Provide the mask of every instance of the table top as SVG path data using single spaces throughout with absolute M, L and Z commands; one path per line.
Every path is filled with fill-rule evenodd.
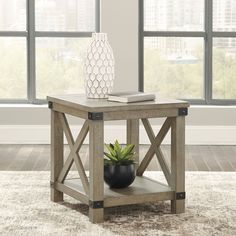
M 106 99 L 90 99 L 86 98 L 86 95 L 82 94 L 65 94 L 67 95 L 62 95 L 48 96 L 47 99 L 48 101 L 73 108 L 88 112 L 97 112 L 116 111 L 139 110 L 152 109 L 175 108 L 185 108 L 189 107 L 189 103 L 185 101 L 168 99 L 160 98 L 156 97 L 156 100 L 152 101 L 148 101 L 131 103 L 127 103 L 113 102 L 109 101 Z

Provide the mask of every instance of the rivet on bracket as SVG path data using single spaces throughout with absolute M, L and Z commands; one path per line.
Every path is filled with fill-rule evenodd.
M 178 113 L 179 116 L 187 116 L 188 114 L 188 108 L 179 108 Z
M 185 199 L 186 195 L 186 193 L 184 192 L 176 192 L 176 200 L 181 200 Z
M 50 100 L 48 103 L 48 108 L 51 109 L 53 108 L 53 104 Z
M 103 120 L 103 113 L 101 112 L 88 112 L 88 119 L 91 120 Z
M 95 209 L 103 208 L 104 206 L 104 202 L 102 201 L 91 201 L 90 199 L 89 203 L 89 207 Z

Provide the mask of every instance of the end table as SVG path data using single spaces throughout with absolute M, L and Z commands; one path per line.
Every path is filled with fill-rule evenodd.
M 154 202 L 162 200 L 171 200 L 171 213 L 181 213 L 185 211 L 185 116 L 187 115 L 189 105 L 186 101 L 159 99 L 153 101 L 127 104 L 123 103 L 110 102 L 105 99 L 88 99 L 83 95 L 63 95 L 61 96 L 51 96 L 47 98 L 49 106 L 51 110 L 51 179 L 50 183 L 51 189 L 51 200 L 55 202 L 63 201 L 63 194 L 66 194 L 89 206 L 89 218 L 92 223 L 104 222 L 104 208 L 123 205 L 136 204 L 148 202 Z M 135 181 L 130 187 L 122 189 L 115 189 L 114 191 L 104 184 L 104 121 L 110 121 L 113 120 L 127 120 L 127 143 L 135 144 L 135 158 L 137 163 L 137 175 Z M 166 185 L 155 180 L 143 176 L 143 174 L 155 154 L 157 157 L 168 184 Z M 139 121 L 141 120 L 143 124 L 151 143 L 150 147 L 143 160 L 139 162 Z M 84 169 L 79 152 L 79 151 L 88 132 L 89 134 L 89 179 Z M 67 114 L 81 118 L 85 121 L 78 136 L 74 141 L 66 116 Z M 169 167 L 161 150 L 160 146 L 169 129 L 171 129 L 171 167 Z M 148 119 L 166 117 L 166 119 L 158 134 L 155 135 Z M 76 179 L 68 179 L 67 175 L 74 161 L 80 178 Z M 63 145 L 63 133 L 65 134 L 70 148 L 70 154 L 64 162 Z

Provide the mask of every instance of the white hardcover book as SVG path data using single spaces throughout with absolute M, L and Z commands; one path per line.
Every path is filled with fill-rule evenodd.
M 108 101 L 112 101 L 119 102 L 128 103 L 137 102 L 148 101 L 155 100 L 155 94 L 151 93 L 135 92 L 116 92 L 118 93 L 114 93 L 108 94 Z

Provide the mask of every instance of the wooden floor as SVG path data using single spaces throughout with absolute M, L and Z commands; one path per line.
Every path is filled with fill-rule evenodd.
M 41 171 L 50 169 L 50 145 L 0 145 L 0 170 L 7 171 Z M 186 171 L 236 171 L 236 146 L 186 146 Z M 88 145 L 83 145 L 80 151 L 80 156 L 83 157 L 82 162 L 84 163 L 86 170 L 88 167 Z M 154 157 L 147 170 L 160 170 L 160 168 L 156 157 Z M 162 150 L 168 162 L 170 162 L 170 147 L 171 146 L 167 145 L 162 146 Z M 146 145 L 142 145 L 140 149 L 140 155 L 142 159 L 149 147 Z M 67 157 L 69 153 L 69 149 L 68 146 L 65 146 L 65 156 Z

